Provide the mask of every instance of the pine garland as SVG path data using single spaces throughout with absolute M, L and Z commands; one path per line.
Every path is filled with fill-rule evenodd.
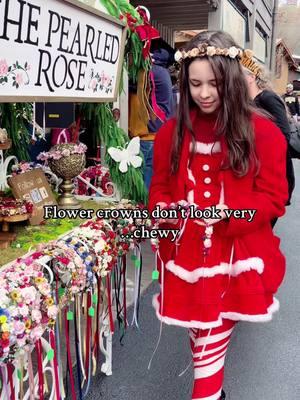
M 129 140 L 126 134 L 117 124 L 114 120 L 110 104 L 106 103 L 83 103 L 81 106 L 81 112 L 88 121 L 93 121 L 93 136 L 97 138 L 98 143 L 104 143 L 106 150 L 111 147 L 124 148 Z M 120 191 L 123 198 L 125 198 L 146 204 L 147 200 L 147 191 L 143 180 L 141 168 L 135 168 L 129 165 L 127 173 L 121 173 L 119 170 L 119 164 L 112 159 L 106 151 L 105 161 L 109 169 L 112 180 L 117 186 Z
M 30 139 L 26 125 L 26 121 L 32 121 L 32 103 L 0 103 L 0 127 L 6 129 L 9 137 L 12 141 L 12 146 L 10 150 L 8 150 L 8 154 L 12 154 L 16 156 L 20 160 L 29 160 L 28 146 Z

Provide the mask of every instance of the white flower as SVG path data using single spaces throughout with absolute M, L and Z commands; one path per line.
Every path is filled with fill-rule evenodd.
M 235 47 L 233 46 L 229 48 L 228 51 L 228 56 L 231 58 L 236 58 L 239 53 L 239 50 Z
M 208 56 L 214 56 L 216 53 L 216 48 L 213 46 L 208 46 L 206 50 Z
M 95 251 L 95 252 L 99 252 L 103 250 L 105 245 L 106 245 L 106 241 L 102 238 L 99 238 L 97 242 L 94 247 Z
M 183 56 L 182 52 L 178 50 L 178 51 L 175 53 L 174 58 L 176 62 L 180 62 L 181 61 Z

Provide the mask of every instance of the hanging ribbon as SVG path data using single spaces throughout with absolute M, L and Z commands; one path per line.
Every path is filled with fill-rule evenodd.
M 151 81 L 152 90 L 151 93 L 151 104 L 154 112 L 157 117 L 158 118 L 163 122 L 167 121 L 166 120 L 166 116 L 165 112 L 161 109 L 157 103 L 156 94 L 156 90 L 154 76 L 152 69 L 149 74 L 149 77 Z
M 111 284 L 110 277 L 108 274 L 106 278 L 107 288 L 108 306 L 109 319 L 110 323 L 110 328 L 112 335 L 114 332 L 114 325 L 112 312 L 111 295 Z
M 79 346 L 80 345 L 78 331 L 77 316 L 80 311 L 80 309 L 78 312 L 78 303 L 79 302 L 75 301 L 74 320 L 74 325 L 75 341 L 74 341 L 76 357 L 76 364 L 77 372 L 78 384 L 79 400 L 83 400 L 82 391 L 82 386 L 81 388 L 82 382 L 80 365 L 81 364 Z
M 13 381 L 13 376 L 14 368 L 13 366 L 10 362 L 7 364 L 8 380 L 10 388 L 10 400 L 15 400 L 15 393 Z
M 52 330 L 50 330 L 49 335 L 49 339 L 50 345 L 53 351 L 54 351 L 53 363 L 55 382 L 55 388 L 56 396 L 57 400 L 60 400 L 60 390 L 59 386 L 60 386 L 59 380 L 58 369 L 57 356 L 56 349 L 56 345 L 54 331 Z
M 67 350 L 67 363 L 68 369 L 67 367 L 67 372 L 69 375 L 70 380 L 71 392 L 72 400 L 76 400 L 76 395 L 74 379 L 73 372 L 72 361 L 70 344 L 69 325 L 69 321 L 67 315 L 69 311 L 69 307 L 66 307 L 64 311 L 65 323 L 66 344 Z
M 35 345 L 37 354 L 38 368 L 38 386 L 39 400 L 44 400 L 44 386 L 43 367 L 43 358 L 41 340 L 37 340 L 37 341 Z
M 124 319 L 124 327 L 126 330 L 127 326 L 127 307 L 126 288 L 126 271 L 127 267 L 126 256 L 125 253 L 122 258 L 123 266 L 122 272 L 123 276 L 123 301 Z
M 33 370 L 31 354 L 31 353 L 30 349 L 27 353 L 28 357 L 28 367 L 27 365 L 28 374 L 29 386 L 30 400 L 34 400 L 35 396 L 34 395 L 34 391 L 35 387 Z

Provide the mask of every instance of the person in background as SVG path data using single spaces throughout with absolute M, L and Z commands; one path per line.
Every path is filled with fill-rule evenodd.
M 258 108 L 266 111 L 269 116 L 280 129 L 283 135 L 285 136 L 287 144 L 289 144 L 290 128 L 285 105 L 280 96 L 278 95 L 272 90 L 269 79 L 264 69 L 253 59 L 253 55 L 251 51 L 247 50 L 244 56 L 240 61 L 242 65 L 250 96 Z M 295 180 L 294 169 L 290 152 L 289 145 L 286 152 L 286 175 L 288 183 L 289 197 L 286 205 L 290 205 L 292 195 L 295 185 Z M 272 226 L 276 224 L 277 219 L 272 220 Z M 272 140 L 272 136 L 270 136 L 270 141 Z
M 149 206 L 150 213 L 157 207 L 169 209 L 179 208 L 178 220 L 158 219 L 156 225 L 164 229 L 177 229 L 181 231 L 176 241 L 169 238 L 158 241 L 156 255 L 160 274 L 161 292 L 153 297 L 153 304 L 158 318 L 164 323 L 188 328 L 194 367 L 194 385 L 192 395 L 192 400 L 217 400 L 226 398 L 223 391 L 224 363 L 231 336 L 237 321 L 261 322 L 271 320 L 279 305 L 274 296 L 283 279 L 285 270 L 285 259 L 280 250 L 278 238 L 274 236 L 270 223 L 272 219 L 283 215 L 288 194 L 285 172 L 286 156 L 286 142 L 279 128 L 271 121 L 256 112 L 251 103 L 239 59 L 243 51 L 238 48 L 231 36 L 224 32 L 205 31 L 198 34 L 188 43 L 184 50 L 175 53 L 175 59 L 181 63 L 180 82 L 180 103 L 177 117 L 166 122 L 157 133 L 154 146 L 154 172 L 150 187 Z M 226 213 L 230 210 L 255 210 L 254 219 L 232 218 Z M 193 218 L 190 213 L 195 209 L 212 213 Z M 213 216 L 213 210 L 218 210 L 219 216 Z M 182 208 L 186 211 L 186 215 L 181 215 Z
M 293 93 L 293 84 L 289 83 L 286 88 L 286 92 L 283 96 L 283 98 L 289 110 L 291 115 L 292 115 L 296 123 L 300 117 L 300 111 L 298 97 L 297 95 Z
M 153 145 L 156 133 L 165 121 L 167 121 L 174 113 L 174 105 L 172 89 L 172 84 L 170 74 L 168 68 L 171 62 L 169 52 L 165 49 L 155 49 L 151 55 L 153 63 L 152 70 L 150 74 L 152 86 L 152 92 L 150 95 L 150 102 L 154 111 L 157 116 L 154 121 L 150 120 L 148 124 L 148 134 L 141 137 L 140 146 L 142 152 L 144 156 L 144 179 L 146 187 L 149 189 L 150 184 L 153 172 Z

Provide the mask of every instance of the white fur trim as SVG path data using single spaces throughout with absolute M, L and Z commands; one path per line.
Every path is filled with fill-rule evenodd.
M 201 154 L 209 155 L 213 153 L 217 153 L 221 152 L 221 146 L 220 141 L 219 141 L 212 143 L 205 143 L 197 141 L 195 144 L 195 152 Z M 190 151 L 192 151 L 193 147 L 191 142 L 190 147 Z
M 244 260 L 239 260 L 234 263 L 230 269 L 230 263 L 222 263 L 218 265 L 210 267 L 199 267 L 192 271 L 188 271 L 184 268 L 180 266 L 175 264 L 173 260 L 168 261 L 166 265 L 167 269 L 180 278 L 190 283 L 194 283 L 198 281 L 201 277 L 209 278 L 214 276 L 218 274 L 228 275 L 235 277 L 241 273 L 246 272 L 252 270 L 256 270 L 260 275 L 264 269 L 264 264 L 262 259 L 257 257 L 252 257 Z
M 267 322 L 272 320 L 272 315 L 279 310 L 279 306 L 280 306 L 279 302 L 274 296 L 273 303 L 268 307 L 267 312 L 267 314 L 260 314 L 256 315 L 242 314 L 234 312 L 222 312 L 221 314 L 222 318 L 237 321 L 261 322 Z
M 157 318 L 163 322 L 169 325 L 174 325 L 187 328 L 209 329 L 212 328 L 217 327 L 222 325 L 222 319 L 220 318 L 216 321 L 209 322 L 195 321 L 185 321 L 174 319 L 169 317 L 161 316 L 160 311 L 160 305 L 158 299 L 158 294 L 157 294 L 153 296 L 152 304 L 154 308 L 156 311 Z
M 191 180 L 195 185 L 196 183 L 195 178 L 190 168 L 188 168 L 188 179 Z
M 155 294 L 153 297 L 152 304 L 156 312 L 157 318 L 163 322 L 169 325 L 174 325 L 189 328 L 208 329 L 220 326 L 222 325 L 222 319 L 228 319 L 236 321 L 259 322 L 268 322 L 272 320 L 273 313 L 277 312 L 279 309 L 279 302 L 274 296 L 273 302 L 268 308 L 266 314 L 258 314 L 254 315 L 248 314 L 243 314 L 235 312 L 221 312 L 218 320 L 209 322 L 195 321 L 185 321 L 174 319 L 169 317 L 161 316 L 160 311 L 159 313 L 160 305 L 158 299 L 159 294 Z

